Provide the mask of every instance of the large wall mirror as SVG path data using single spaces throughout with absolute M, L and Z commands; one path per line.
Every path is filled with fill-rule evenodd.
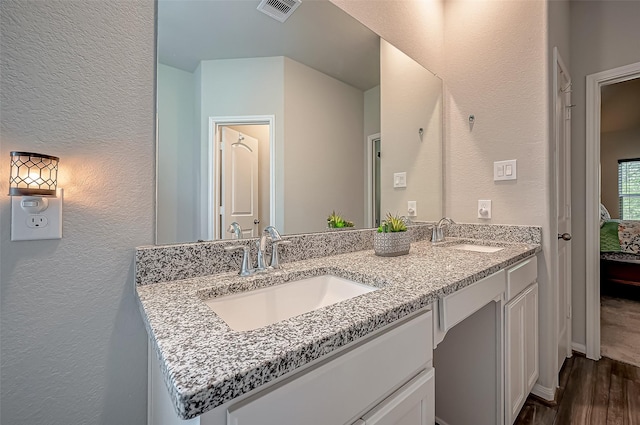
M 258 10 L 259 0 L 158 0 L 157 147 L 157 244 L 166 244 L 233 237 L 227 230 L 231 222 L 240 223 L 245 237 L 256 236 L 266 225 L 274 225 L 284 234 L 326 231 L 328 215 L 334 211 L 360 228 L 375 226 L 387 212 L 410 217 L 417 221 L 433 221 L 442 217 L 442 81 L 327 0 L 305 0 L 283 23 Z M 415 201 L 415 209 L 410 210 L 408 202 Z

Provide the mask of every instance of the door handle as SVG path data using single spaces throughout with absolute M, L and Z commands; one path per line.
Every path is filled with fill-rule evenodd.
M 558 239 L 562 239 L 566 241 L 570 241 L 572 239 L 572 235 L 568 233 L 559 234 L 558 232 Z
M 254 219 L 254 224 L 256 224 L 256 225 L 260 223 L 260 220 L 258 219 Z

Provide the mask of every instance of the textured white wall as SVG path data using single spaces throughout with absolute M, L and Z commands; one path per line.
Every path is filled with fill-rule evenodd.
M 192 165 L 199 163 L 199 145 L 196 137 L 195 104 L 195 78 L 193 73 L 158 63 L 157 84 L 158 124 L 157 175 L 157 244 L 195 241 L 199 238 L 198 229 L 197 190 L 188 190 L 188 188 L 197 188 L 199 179 L 198 168 Z
M 585 185 L 586 165 L 585 135 L 586 119 L 586 92 L 585 77 L 589 75 L 640 61 L 640 51 L 637 44 L 640 39 L 640 26 L 637 21 L 640 14 L 640 1 L 584 1 L 571 1 L 571 72 L 574 83 L 572 87 L 572 103 L 576 105 L 573 109 L 572 122 L 572 203 L 573 207 L 572 272 L 573 333 L 575 342 L 585 345 L 586 339 L 585 246 L 586 224 L 586 189 Z
M 57 1 L 1 1 L 1 43 L 0 176 L 8 176 L 9 150 L 32 150 L 61 156 L 60 184 L 65 190 L 63 240 L 10 242 L 10 207 L 6 177 L 0 178 L 1 378 L 2 424 L 144 424 L 146 416 L 147 338 L 134 295 L 133 278 L 134 247 L 154 242 L 154 1 L 141 0 L 134 2 Z
M 548 14 L 546 3 L 537 1 L 494 1 L 454 0 L 445 2 L 445 141 L 445 212 L 451 217 L 462 222 L 543 225 L 543 255 L 539 258 L 538 277 L 540 285 L 540 385 L 553 390 L 556 384 L 556 339 L 555 288 L 553 247 L 556 242 L 551 233 L 551 165 L 549 149 L 550 124 L 549 120 L 550 54 L 547 42 Z M 493 161 L 517 159 L 517 180 L 493 182 Z M 477 219 L 477 203 L 479 199 L 492 199 L 492 220 Z M 475 115 L 475 123 L 470 126 L 469 115 Z

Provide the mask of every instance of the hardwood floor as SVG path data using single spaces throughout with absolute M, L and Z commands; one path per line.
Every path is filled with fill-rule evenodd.
M 605 358 L 597 362 L 575 354 L 572 358 L 566 360 L 560 376 L 560 386 L 558 390 L 558 402 L 556 406 L 548 406 L 532 396 L 529 397 L 514 424 L 521 425 L 640 425 L 640 368 Z

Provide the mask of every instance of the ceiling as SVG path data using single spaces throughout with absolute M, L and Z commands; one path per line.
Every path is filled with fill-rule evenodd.
M 305 0 L 283 24 L 257 10 L 258 0 L 158 0 L 158 62 L 193 73 L 201 60 L 280 56 L 286 56 L 362 90 L 367 90 L 379 84 L 379 36 L 327 0 Z
M 640 78 L 635 79 L 602 87 L 601 92 L 601 133 L 624 131 L 639 128 L 640 128 Z

